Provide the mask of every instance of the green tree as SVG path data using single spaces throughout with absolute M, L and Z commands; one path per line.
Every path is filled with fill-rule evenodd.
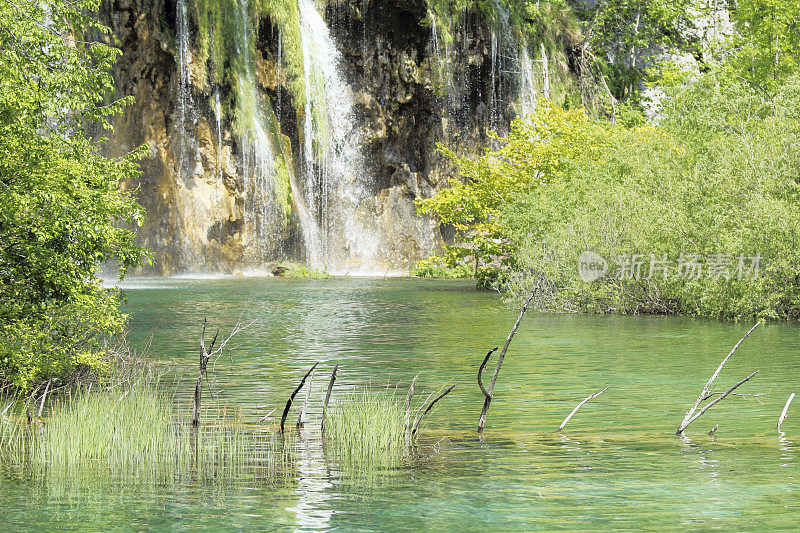
M 537 113 L 526 120 L 514 120 L 509 137 L 495 139 L 503 145 L 498 150 L 490 150 L 478 157 L 463 157 L 440 145 L 438 149 L 458 167 L 461 179 L 452 179 L 450 187 L 442 190 L 431 198 L 417 200 L 418 212 L 435 214 L 443 225 L 451 227 L 456 233 L 455 245 L 445 246 L 445 256 L 433 259 L 449 266 L 464 264 L 468 259 L 473 262 L 475 275 L 484 285 L 495 283 L 500 272 L 515 265 L 517 244 L 509 237 L 508 228 L 500 216 L 506 204 L 521 194 L 541 186 L 567 171 L 570 161 L 587 147 L 595 149 L 607 130 L 605 123 L 590 120 L 583 109 L 567 111 L 543 100 L 539 104 Z
M 0 0 L 0 380 L 26 389 L 38 381 L 70 373 L 82 366 L 100 364 L 103 338 L 120 330 L 124 318 L 116 308 L 117 296 L 101 287 L 96 273 L 102 262 L 117 262 L 120 275 L 146 257 L 143 250 L 134 245 L 134 234 L 125 227 L 138 223 L 145 214 L 130 194 L 119 191 L 119 180 L 137 175 L 140 150 L 118 159 L 101 154 L 112 116 L 121 112 L 129 98 L 113 99 L 111 68 L 120 51 L 102 41 L 111 31 L 93 18 L 100 0 Z
M 774 93 L 780 84 L 800 67 L 800 3 L 775 0 L 739 0 L 731 15 L 737 30 L 732 40 L 728 63 L 735 71 L 755 87 L 767 93 Z

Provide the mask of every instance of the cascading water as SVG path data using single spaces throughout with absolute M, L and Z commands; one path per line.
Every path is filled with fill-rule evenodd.
M 179 119 L 178 124 L 179 145 L 178 166 L 179 176 L 186 178 L 192 171 L 191 154 L 194 143 L 194 137 L 190 132 L 194 132 L 194 108 L 191 90 L 190 67 L 192 60 L 189 41 L 189 33 L 186 0 L 178 0 L 176 7 L 177 31 L 177 62 L 179 87 L 178 102 Z
M 288 213 L 287 199 L 283 194 L 279 181 L 280 177 L 275 164 L 276 151 L 281 149 L 273 143 L 273 132 L 266 125 L 267 100 L 259 93 L 254 74 L 254 61 L 251 46 L 251 33 L 247 0 L 239 0 L 236 16 L 236 56 L 233 61 L 236 75 L 236 91 L 238 111 L 238 126 L 240 130 L 241 158 L 242 171 L 246 178 L 246 200 L 245 233 L 250 235 L 255 241 L 259 261 L 273 259 L 275 255 L 277 228 L 285 224 Z M 299 219 L 306 243 L 317 241 L 318 232 L 302 200 L 301 194 L 291 177 L 288 179 L 294 201 L 295 211 Z
M 217 160 L 217 170 L 218 178 L 222 180 L 222 125 L 222 111 L 220 99 L 219 87 L 215 87 L 214 94 L 214 101 L 215 105 L 214 109 L 216 122 L 217 136 L 217 144 L 216 148 Z
M 489 122 L 491 127 L 496 130 L 506 126 L 503 122 L 503 99 L 505 92 L 505 75 L 507 71 L 505 63 L 506 36 L 511 34 L 508 11 L 496 0 L 494 4 L 495 17 L 491 29 L 491 90 L 489 108 Z
M 322 17 L 311 0 L 299 0 L 300 26 L 304 64 L 306 102 L 303 129 L 303 171 L 305 175 L 305 196 L 321 233 L 320 242 L 308 247 L 310 264 L 315 267 L 325 266 L 330 269 L 351 271 L 372 267 L 380 236 L 374 226 L 359 217 L 357 211 L 360 202 L 367 197 L 370 180 L 360 151 L 359 138 L 353 111 L 353 97 L 350 89 L 340 73 L 340 54 Z
M 527 46 L 527 42 L 523 39 L 519 57 L 520 73 L 520 115 L 524 118 L 535 111 L 537 102 L 537 87 L 534 78 L 533 62 L 529 54 Z

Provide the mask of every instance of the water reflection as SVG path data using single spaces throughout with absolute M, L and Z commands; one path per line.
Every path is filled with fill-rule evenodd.
M 327 503 L 332 498 L 329 490 L 333 488 L 320 439 L 319 431 L 306 427 L 299 430 L 299 438 L 296 445 L 297 449 L 297 487 L 295 491 L 298 496 L 297 505 L 286 509 L 295 514 L 295 531 L 312 531 L 327 530 L 334 512 Z

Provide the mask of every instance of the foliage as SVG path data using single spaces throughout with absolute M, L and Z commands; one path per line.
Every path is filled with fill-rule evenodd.
M 442 190 L 431 198 L 417 200 L 416 204 L 419 212 L 435 214 L 443 225 L 450 226 L 456 233 L 456 244 L 446 249 L 445 265 L 451 266 L 464 263 L 467 257 L 473 257 L 476 274 L 483 266 L 510 268 L 516 264 L 516 243 L 509 238 L 508 227 L 500 217 L 503 206 L 516 196 L 550 181 L 568 170 L 572 158 L 586 146 L 596 146 L 589 151 L 596 154 L 608 127 L 600 122 L 591 121 L 582 109 L 566 111 L 543 100 L 537 108 L 537 113 L 524 121 L 519 119 L 513 122 L 508 138 L 496 138 L 502 145 L 499 149 L 487 151 L 484 155 L 474 158 L 460 156 L 440 144 L 439 150 L 456 164 L 464 181 L 453 179 L 450 187 Z
M 608 79 L 609 88 L 616 99 L 621 100 L 636 97 L 641 82 L 646 80 L 648 61 L 640 57 L 664 51 L 691 49 L 692 45 L 683 36 L 691 25 L 692 15 L 688 9 L 694 6 L 692 0 L 681 0 L 666 2 L 655 0 L 642 0 L 635 2 L 627 0 L 604 0 L 575 10 L 582 23 L 585 42 L 580 51 L 587 62 L 598 67 L 604 77 Z
M 289 263 L 283 276 L 289 278 L 304 278 L 327 279 L 331 277 L 326 268 L 322 271 L 311 268 L 299 263 Z
M 725 318 L 758 316 L 795 318 L 800 311 L 800 259 L 795 236 L 800 229 L 800 190 L 797 171 L 800 155 L 796 142 L 800 121 L 796 111 L 800 96 L 800 82 L 795 79 L 772 101 L 755 94 L 741 81 L 714 70 L 695 82 L 673 90 L 664 111 L 663 127 L 629 127 L 587 123 L 584 128 L 602 128 L 607 134 L 588 143 L 571 156 L 565 172 L 557 173 L 546 185 L 526 191 L 504 205 L 502 215 L 515 242 L 521 243 L 519 254 L 522 275 L 516 290 L 538 283 L 541 289 L 540 308 L 576 311 L 674 313 Z M 612 271 L 608 277 L 588 284 L 578 278 L 577 258 L 585 250 L 593 250 L 608 261 Z M 679 276 L 680 259 L 695 256 L 704 262 L 694 276 Z M 665 257 L 674 270 L 649 270 Z M 760 271 L 751 271 L 755 256 L 760 256 Z M 639 275 L 633 273 L 637 256 L 641 261 Z
M 448 257 L 449 253 L 455 249 L 450 246 L 445 246 L 445 256 L 431 256 L 421 260 L 411 267 L 409 272 L 411 276 L 427 278 L 456 279 L 454 278 L 471 278 L 475 273 L 472 265 L 459 263 L 451 256 Z
M 748 81 L 752 86 L 769 94 L 774 92 L 782 82 L 800 67 L 800 41 L 797 36 L 800 29 L 800 5 L 796 2 L 781 2 L 777 0 L 739 0 L 731 15 L 737 30 L 731 40 L 727 61 L 732 70 Z
M 87 15 L 98 6 L 98 0 L 50 0 L 38 1 L 22 0 L 14 3 L 0 2 L 0 109 L 0 300 L 0 380 L 25 388 L 38 381 L 99 360 L 102 334 L 118 331 L 123 319 L 114 306 L 115 297 L 101 288 L 95 273 L 102 262 L 117 261 L 120 276 L 146 256 L 133 242 L 134 235 L 125 225 L 140 223 L 143 213 L 130 194 L 118 190 L 119 181 L 136 176 L 139 150 L 120 158 L 103 157 L 100 149 L 111 127 L 110 117 L 121 112 L 130 99 L 110 100 L 113 84 L 110 70 L 120 51 L 101 42 L 80 40 L 83 35 L 105 35 L 110 31 Z M 85 132 L 90 129 L 97 134 L 92 138 Z

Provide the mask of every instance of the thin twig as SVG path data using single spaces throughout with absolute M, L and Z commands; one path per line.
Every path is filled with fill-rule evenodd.
M 406 397 L 405 405 L 404 426 L 405 430 L 408 431 L 410 427 L 410 403 L 414 394 L 415 390 L 415 386 L 419 376 L 419 372 L 413 379 Z
M 538 286 L 532 290 L 530 295 L 525 302 L 517 319 L 504 345 L 498 358 L 494 372 L 488 390 L 484 391 L 485 397 L 484 403 L 479 422 L 478 431 L 482 431 L 485 424 L 485 419 L 493 397 L 493 390 L 495 385 L 508 348 L 517 330 L 524 315 L 533 299 L 538 291 Z
M 795 396 L 795 393 L 791 393 L 787 400 L 779 418 L 777 426 L 777 430 L 780 434 L 781 430 L 781 426 L 783 422 L 787 415 L 787 411 Z
M 424 416 L 431 410 L 435 403 L 436 403 L 450 393 L 457 384 L 455 383 L 439 395 L 429 403 L 427 407 L 422 413 L 415 421 L 411 434 L 412 439 L 418 430 Z
M 291 394 L 287 402 L 282 415 L 280 426 L 280 433 L 283 434 L 285 421 L 292 404 L 293 399 L 303 386 L 305 384 L 306 380 L 313 370 L 317 367 L 318 363 L 315 363 L 308 371 L 304 376 L 298 385 Z
M 482 382 L 482 374 L 491 356 L 498 348 L 497 346 L 488 352 L 479 368 L 477 378 L 478 384 L 480 389 L 484 395 L 485 398 L 491 398 L 491 394 L 486 390 Z
M 309 378 L 308 386 L 306 389 L 306 396 L 298 418 L 297 424 L 297 428 L 304 427 L 306 420 L 306 416 L 307 408 L 311 392 L 311 390 L 313 383 L 314 373 L 313 370 Z
M 589 401 L 605 392 L 611 386 L 609 385 L 600 391 L 590 395 L 579 403 L 570 413 L 564 420 L 561 424 L 557 430 L 557 432 L 561 432 L 564 427 L 578 410 L 585 404 Z
M 725 398 L 741 385 L 749 380 L 760 371 L 757 370 L 739 382 L 719 397 L 712 401 L 688 420 L 682 423 L 676 431 L 676 435 L 682 434 L 686 427 L 702 415 L 714 405 Z
M 721 371 L 724 366 L 733 354 L 743 342 L 762 322 L 757 322 L 736 344 L 726 357 L 721 362 L 714 373 L 706 384 L 692 407 L 687 412 L 676 434 L 680 434 L 686 426 L 688 426 L 690 420 L 702 402 L 710 398 L 713 394 L 710 390 Z
M 47 396 L 49 390 L 53 380 L 52 377 L 47 383 L 43 394 L 41 398 L 41 400 L 37 415 L 37 418 L 41 418 L 43 411 L 45 400 Z
M 324 437 L 325 431 L 325 425 L 327 408 L 330 400 L 334 383 L 335 382 L 338 368 L 338 362 L 334 368 L 331 375 L 323 405 L 322 417 L 321 428 L 321 432 Z

